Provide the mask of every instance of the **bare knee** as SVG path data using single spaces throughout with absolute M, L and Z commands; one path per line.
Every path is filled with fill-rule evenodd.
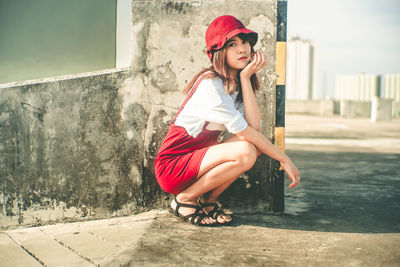
M 243 171 L 246 171 L 252 168 L 258 156 L 257 149 L 253 144 L 246 141 L 240 141 L 238 145 L 239 145 L 236 157 L 236 159 L 238 163 L 243 169 Z

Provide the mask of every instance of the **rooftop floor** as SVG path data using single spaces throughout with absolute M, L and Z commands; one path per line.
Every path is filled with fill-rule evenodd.
M 302 182 L 296 189 L 285 188 L 285 214 L 236 214 L 232 225 L 224 227 L 196 227 L 181 221 L 165 211 L 152 211 L 127 217 L 85 222 L 52 225 L 33 228 L 24 228 L 0 232 L 0 265 L 9 266 L 62 266 L 88 266 L 92 265 L 111 266 L 174 266 L 178 265 L 195 266 L 201 265 L 222 266 L 236 265 L 241 266 L 400 266 L 400 142 L 400 119 L 390 122 L 372 123 L 365 119 L 342 119 L 338 117 L 323 117 L 292 115 L 286 117 L 286 150 L 301 172 Z

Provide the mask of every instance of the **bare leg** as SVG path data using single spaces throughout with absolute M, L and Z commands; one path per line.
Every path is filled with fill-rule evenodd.
M 192 185 L 180 193 L 177 197 L 178 201 L 185 203 L 193 203 L 200 196 L 208 192 L 207 202 L 214 198 L 216 199 L 240 174 L 251 168 L 254 164 L 258 154 L 255 146 L 248 142 L 244 141 L 236 141 L 234 142 L 226 142 L 210 147 L 207 152 L 202 161 L 199 172 L 200 178 Z M 170 204 L 173 206 L 174 202 Z
M 216 203 L 219 196 L 237 179 L 233 179 L 221 185 L 202 195 L 201 200 L 202 203 Z M 220 223 L 224 223 L 229 222 L 232 220 L 231 216 L 227 215 L 222 215 L 218 217 L 218 222 Z M 225 143 L 240 142 L 240 139 L 235 135 L 234 135 L 229 138 L 222 143 Z M 256 149 L 256 157 L 257 157 L 262 153 L 260 150 Z M 212 207 L 204 208 L 207 212 L 211 211 Z
M 236 180 L 231 180 L 226 183 L 222 184 L 203 195 L 203 196 L 202 200 L 206 202 L 207 203 L 215 203 L 219 196 Z M 232 136 L 223 142 L 224 143 L 240 142 L 240 139 L 235 135 Z M 262 153 L 260 150 L 256 149 L 256 157 L 257 157 Z

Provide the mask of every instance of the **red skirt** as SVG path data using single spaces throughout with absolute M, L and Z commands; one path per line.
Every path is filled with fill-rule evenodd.
M 156 157 L 155 162 L 155 174 L 160 187 L 168 193 L 177 194 L 179 193 L 194 183 L 197 179 L 201 162 L 209 147 L 218 143 L 217 141 L 220 131 L 212 131 L 206 129 L 207 122 L 201 133 L 195 138 L 189 135 L 183 127 L 177 126 L 172 123 Z

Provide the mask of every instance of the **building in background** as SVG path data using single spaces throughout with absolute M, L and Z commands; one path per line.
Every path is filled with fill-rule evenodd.
M 294 37 L 287 41 L 287 50 L 286 95 L 286 100 L 304 100 L 317 99 L 317 92 L 316 88 L 317 82 L 316 49 L 314 43 L 309 40 L 303 40 L 298 37 Z
M 380 75 L 372 74 L 359 74 L 355 75 L 344 75 L 336 76 L 335 87 L 335 100 L 343 100 L 366 101 L 371 101 L 374 96 L 380 97 L 380 89 L 381 79 Z
M 336 76 L 335 91 L 335 100 L 371 101 L 374 96 L 382 98 L 392 99 L 393 102 L 400 102 L 400 74 L 393 74 L 385 75 L 369 74 L 358 74 L 356 75 L 346 75 Z
M 400 102 L 400 74 L 391 74 L 387 75 L 383 75 L 383 89 L 381 92 L 381 97 L 393 99 L 394 102 Z

